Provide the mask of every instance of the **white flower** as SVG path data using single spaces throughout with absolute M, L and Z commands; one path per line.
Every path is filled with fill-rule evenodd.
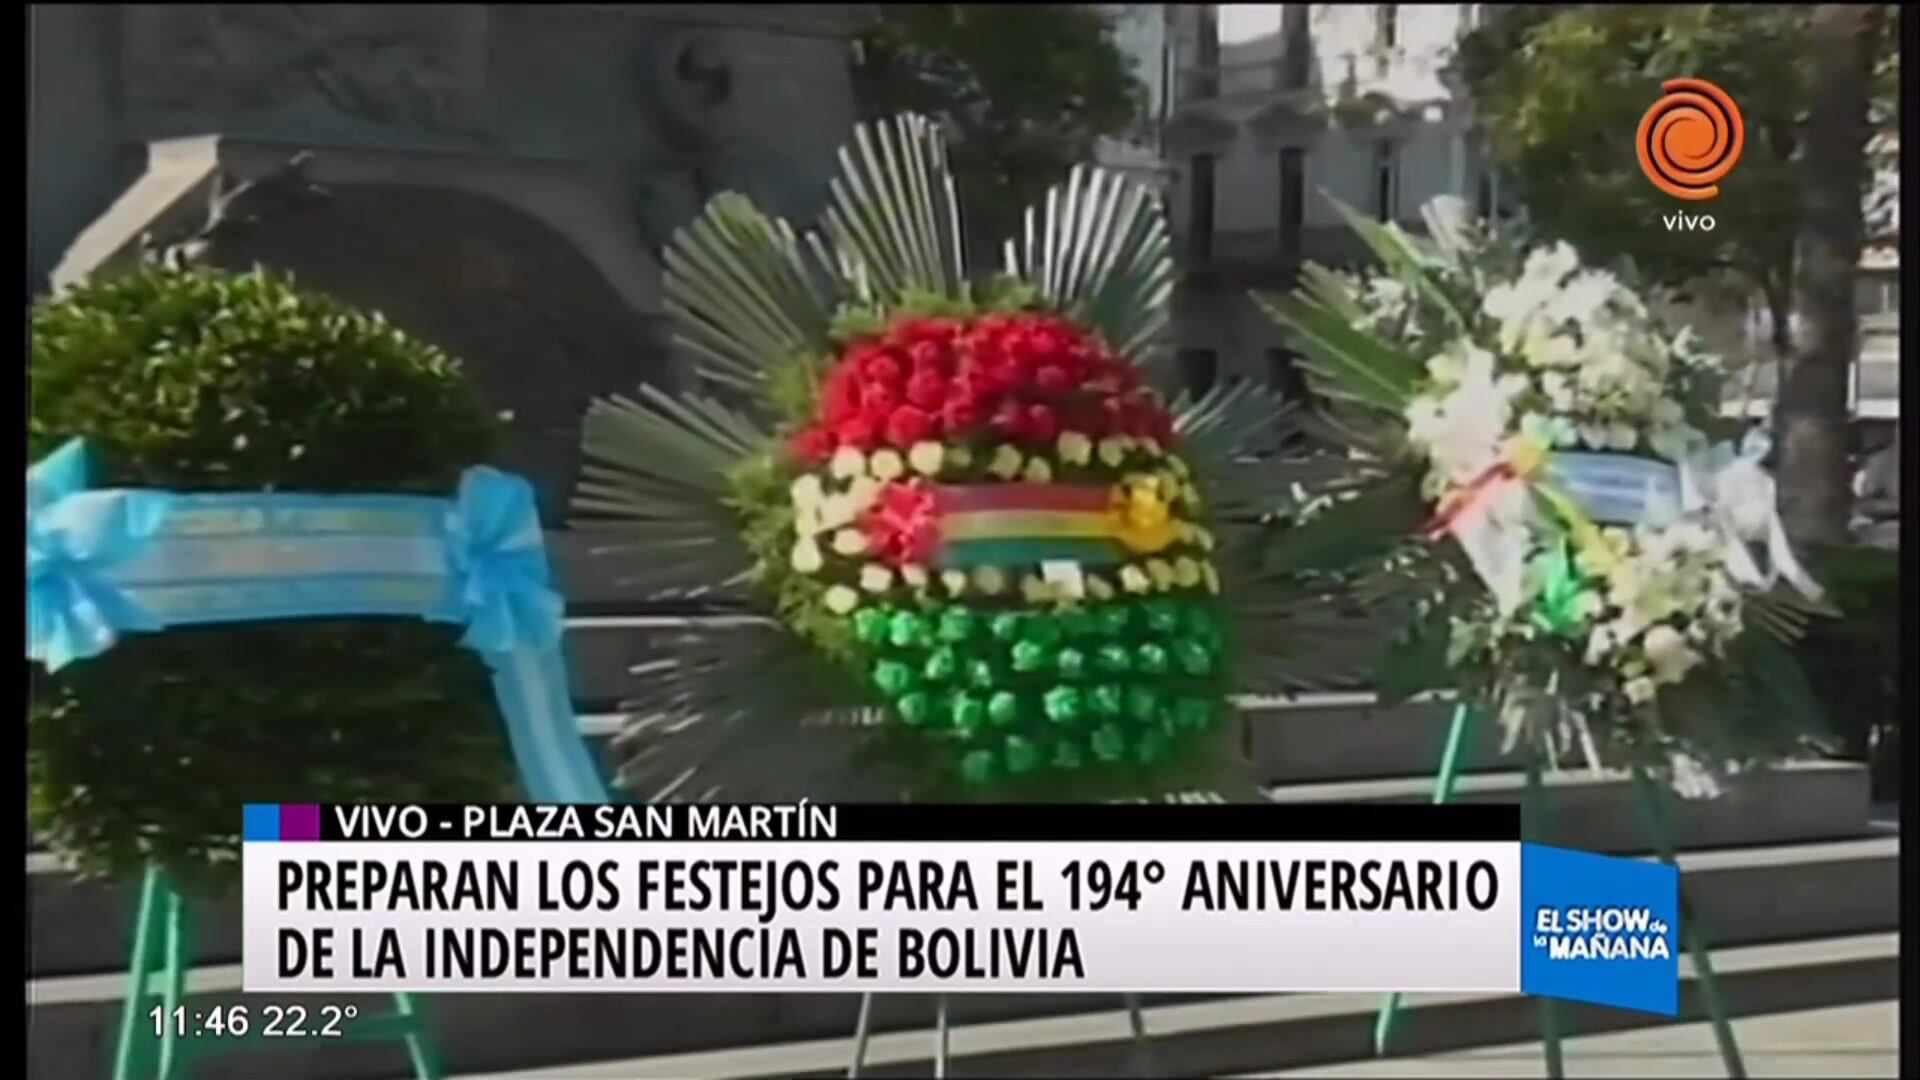
M 876 499 L 881 489 L 880 482 L 863 475 L 852 479 L 844 495 L 847 505 L 856 515 L 870 507 Z
M 1638 677 L 1628 680 L 1624 685 L 1623 690 L 1629 702 L 1636 705 L 1642 705 L 1652 701 L 1656 697 L 1657 690 L 1653 681 L 1645 677 Z
M 939 443 L 930 441 L 923 441 L 913 445 L 908 454 L 908 461 L 915 471 L 928 476 L 936 475 L 941 469 L 945 455 L 943 446 Z
M 909 586 L 915 588 L 924 588 L 929 582 L 930 578 L 927 569 L 917 564 L 907 563 L 900 568 L 901 579 Z
M 869 564 L 862 568 L 860 579 L 860 586 L 868 592 L 877 593 L 883 592 L 892 587 L 894 580 L 894 574 L 891 568 L 878 564 Z
M 797 572 L 803 574 L 811 574 L 817 572 L 823 564 L 823 557 L 818 545 L 811 537 L 802 537 L 794 546 L 790 560 L 792 568 Z
M 858 513 L 848 494 L 828 495 L 820 504 L 818 520 L 818 531 L 825 531 L 837 529 L 852 522 Z
M 1409 411 L 1409 437 L 1424 445 L 1437 467 L 1455 484 L 1467 484 L 1497 460 L 1508 429 L 1512 399 L 1524 386 L 1524 380 L 1513 376 L 1496 378 L 1494 355 L 1467 344 L 1461 357 L 1460 381 L 1452 391 L 1432 406 L 1417 402 Z
M 969 583 L 969 578 L 965 571 L 954 569 L 949 569 L 941 572 L 940 579 L 942 584 L 950 595 L 957 597 L 964 593 Z
M 1138 566 L 1130 564 L 1122 567 L 1120 574 L 1121 587 L 1126 591 L 1133 593 L 1144 593 L 1150 589 L 1151 583 L 1145 572 Z
M 855 447 L 845 446 L 836 451 L 830 461 L 829 467 L 832 475 L 843 480 L 864 474 L 866 470 L 866 461 L 864 453 Z
M 884 481 L 895 479 L 904 474 L 906 466 L 900 454 L 893 449 L 884 449 L 874 452 L 868 463 L 869 471 L 874 478 Z
M 1623 291 L 1611 273 L 1599 270 L 1582 270 L 1576 274 L 1547 301 L 1544 310 L 1545 317 L 1556 323 L 1570 321 L 1579 324 L 1591 323 L 1613 297 Z
M 1048 462 L 1042 457 L 1035 456 L 1028 461 L 1023 473 L 1024 478 L 1028 483 L 1043 484 L 1050 482 L 1052 478 L 1052 469 Z
M 1093 451 L 1092 441 L 1082 433 L 1069 431 L 1061 433 L 1057 441 L 1057 452 L 1062 462 L 1072 465 L 1087 465 Z
M 864 532 L 855 528 L 843 528 L 836 532 L 832 540 L 834 551 L 843 556 L 856 556 L 866 551 L 868 546 L 868 539 Z
M 824 492 L 820 479 L 817 474 L 807 473 L 795 478 L 790 486 L 790 495 L 796 509 L 806 506 L 815 505 L 823 498 Z
M 1662 683 L 1678 683 L 1700 659 L 1699 655 L 1687 645 L 1684 636 L 1665 624 L 1651 627 L 1641 643 L 1655 680 Z
M 983 566 L 975 569 L 973 573 L 973 582 L 978 591 L 990 596 L 1003 592 L 1007 585 L 1005 573 L 997 567 Z
M 851 588 L 844 585 L 834 585 L 826 591 L 824 601 L 829 610 L 835 614 L 844 615 L 849 613 L 859 604 L 859 595 Z

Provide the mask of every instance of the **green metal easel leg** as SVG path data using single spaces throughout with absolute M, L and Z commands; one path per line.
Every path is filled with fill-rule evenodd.
M 1524 841 L 1534 843 L 1546 843 L 1551 835 L 1550 808 L 1544 786 L 1539 755 L 1529 754 L 1526 770 L 1526 783 L 1522 824 Z M 1561 1080 L 1565 1076 L 1562 1037 L 1558 1003 L 1551 998 L 1540 997 L 1539 1006 L 1545 1068 L 1550 1080 Z
M 1433 805 L 1442 805 L 1451 801 L 1463 766 L 1466 749 L 1471 745 L 1478 720 L 1478 712 L 1463 699 L 1457 703 L 1452 715 L 1435 783 L 1432 800 Z M 1384 1055 L 1398 1019 L 1403 999 L 1402 994 L 1394 993 L 1387 997 L 1377 1015 L 1373 1038 L 1376 1055 Z
M 175 1010 L 186 1004 L 186 974 L 192 964 L 192 924 L 188 902 L 157 867 L 149 867 L 142 880 L 129 961 L 129 987 L 114 1058 L 112 1080 L 184 1080 L 194 1056 L 305 1045 L 301 1040 L 266 1040 L 257 1036 L 214 1039 L 179 1038 L 174 1022 Z M 444 1070 L 422 1003 L 413 993 L 395 993 L 392 1013 L 355 1019 L 343 1034 L 353 1041 L 403 1041 L 417 1080 L 443 1080 Z M 153 1011 L 162 1010 L 157 1026 Z
M 1720 994 L 1705 938 L 1705 929 L 1688 899 L 1683 880 L 1679 892 L 1679 930 L 1683 943 L 1693 960 L 1723 1063 L 1731 1080 L 1744 1080 L 1746 1074 L 1725 1004 Z M 1635 768 L 1634 783 L 1661 861 L 1679 872 L 1671 832 L 1665 810 L 1663 793 L 1643 769 Z

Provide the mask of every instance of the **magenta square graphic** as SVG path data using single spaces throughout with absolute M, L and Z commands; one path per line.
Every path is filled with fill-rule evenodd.
M 281 806 L 281 841 L 318 841 L 321 837 L 321 807 L 316 804 L 289 804 Z

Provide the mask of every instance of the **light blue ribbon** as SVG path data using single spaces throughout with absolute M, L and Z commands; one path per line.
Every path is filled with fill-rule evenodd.
M 611 795 L 583 741 L 572 706 L 562 653 L 564 601 L 552 587 L 532 489 L 523 479 L 483 466 L 466 471 L 453 501 L 389 495 L 222 494 L 188 495 L 126 490 L 87 491 L 86 447 L 76 439 L 27 471 L 28 656 L 53 670 L 107 650 L 123 632 L 164 630 L 167 626 L 354 615 L 406 615 L 467 626 L 461 643 L 480 653 L 488 665 L 523 784 L 532 799 L 543 802 L 605 803 Z
M 532 488 L 525 480 L 487 467 L 476 467 L 464 473 L 454 507 L 447 516 L 446 538 L 453 589 L 450 613 L 440 616 L 468 625 L 462 643 L 484 653 L 505 653 L 521 647 L 556 648 L 564 626 L 564 601 L 550 586 L 550 574 Z
M 136 554 L 165 518 L 168 500 L 164 494 L 114 491 L 88 492 L 86 452 L 81 440 L 72 440 L 27 472 L 26 536 L 28 657 L 55 672 L 73 661 L 95 656 L 112 646 L 122 632 L 159 629 L 160 621 L 102 573 Z

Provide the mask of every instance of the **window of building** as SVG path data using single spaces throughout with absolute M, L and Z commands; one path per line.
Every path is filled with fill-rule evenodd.
M 1297 146 L 1280 150 L 1279 167 L 1279 240 L 1283 255 L 1298 256 L 1304 217 L 1305 193 L 1305 151 Z
M 1310 30 L 1310 4 L 1287 4 L 1282 11 L 1282 36 L 1281 83 L 1282 89 L 1293 90 L 1304 89 L 1309 85 L 1312 54 L 1312 44 Z
M 1217 353 L 1213 350 L 1205 348 L 1185 348 L 1178 351 L 1179 368 L 1185 387 L 1196 398 L 1212 390 L 1218 375 Z
M 1373 174 L 1375 214 L 1381 221 L 1391 221 L 1397 216 L 1399 199 L 1397 159 L 1399 150 L 1391 139 L 1377 141 L 1374 150 Z
M 1211 257 L 1215 226 L 1215 158 L 1205 154 L 1192 157 L 1189 179 L 1189 242 L 1193 256 L 1203 259 Z
M 1304 371 L 1299 364 L 1300 357 L 1298 351 L 1282 347 L 1266 349 L 1270 383 L 1286 403 L 1304 405 L 1309 401 L 1311 394 Z
M 1376 6 L 1376 43 L 1381 49 L 1392 50 L 1398 47 L 1398 5 L 1390 4 Z

